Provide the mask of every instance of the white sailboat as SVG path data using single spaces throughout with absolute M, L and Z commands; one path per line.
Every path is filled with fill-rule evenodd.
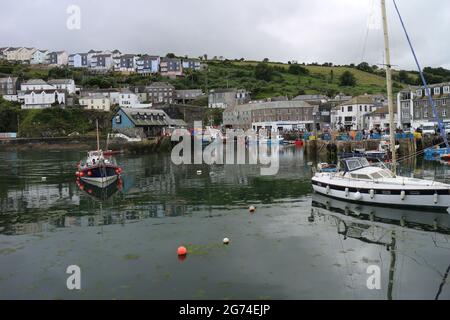
M 399 206 L 415 209 L 421 208 L 443 210 L 449 211 L 450 203 L 450 185 L 434 181 L 397 176 L 396 171 L 397 160 L 395 150 L 393 96 L 389 44 L 385 0 L 381 0 L 385 46 L 387 86 L 390 130 L 390 143 L 392 159 L 391 170 L 382 164 L 372 165 L 364 158 L 350 158 L 341 160 L 339 172 L 316 172 L 312 179 L 313 188 L 317 193 L 342 200 L 372 205 Z

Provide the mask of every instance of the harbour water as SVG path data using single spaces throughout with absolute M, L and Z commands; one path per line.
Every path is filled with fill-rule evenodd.
M 310 181 L 311 169 L 302 150 L 294 147 L 280 149 L 280 170 L 276 176 L 261 176 L 258 165 L 197 165 L 175 166 L 168 154 L 139 156 L 121 155 L 116 158 L 124 170 L 121 182 L 104 191 L 76 183 L 74 174 L 77 163 L 85 154 L 77 151 L 0 151 L 0 299 L 27 298 L 52 299 L 382 299 L 450 299 L 450 289 L 446 283 L 450 262 L 450 215 L 351 205 L 313 195 Z M 417 159 L 400 167 L 402 174 L 428 178 L 445 179 L 448 170 L 446 166 L 433 162 Z M 77 264 L 81 270 L 81 290 L 68 290 L 66 267 Z M 380 269 L 380 289 L 369 289 L 367 283 L 373 266 Z M 189 252 L 185 259 L 178 259 L 176 252 L 179 245 L 187 246 Z M 249 205 L 257 206 L 256 213 L 248 213 Z M 230 238 L 230 245 L 221 244 L 224 237 Z

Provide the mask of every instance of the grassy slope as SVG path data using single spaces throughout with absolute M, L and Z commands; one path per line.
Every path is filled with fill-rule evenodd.
M 386 83 L 385 78 L 375 74 L 364 72 L 354 68 L 344 67 L 306 66 L 310 73 L 308 76 L 298 76 L 287 73 L 281 73 L 281 79 L 275 79 L 268 83 L 261 82 L 261 91 L 253 98 L 264 98 L 272 96 L 283 95 L 293 96 L 297 95 L 300 90 L 304 90 L 306 94 L 311 94 L 320 93 L 325 94 L 329 92 L 341 92 L 351 95 L 357 95 L 366 93 L 373 94 L 386 92 Z M 222 74 L 228 70 L 227 74 L 232 74 L 235 69 L 253 67 L 259 62 L 253 61 L 244 61 L 242 62 L 233 62 L 225 67 L 217 66 L 215 62 L 213 69 L 222 69 Z M 339 84 L 339 77 L 344 71 L 349 71 L 353 73 L 358 81 L 356 87 L 341 87 Z M 287 69 L 289 65 L 280 63 L 269 63 L 269 65 L 280 67 Z M 394 91 L 398 91 L 406 85 L 399 83 L 394 83 Z M 331 79 L 331 69 L 333 72 L 333 79 Z M 230 79 L 234 79 L 228 76 Z

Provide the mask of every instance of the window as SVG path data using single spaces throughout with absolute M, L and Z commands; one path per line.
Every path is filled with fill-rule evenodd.
M 428 110 L 424 110 L 424 118 L 428 118 Z
M 341 112 L 344 112 L 344 107 L 341 107 Z
M 423 96 L 422 95 L 422 90 L 418 89 L 420 90 L 416 90 L 416 95 L 419 97 Z
M 450 93 L 450 86 L 444 86 L 443 89 L 443 93 L 446 94 Z
M 430 93 L 431 89 L 429 88 L 425 90 L 425 94 L 426 96 L 430 96 Z
M 444 109 L 442 112 L 442 117 L 446 117 L 447 115 L 447 110 Z
M 362 112 L 362 106 L 359 106 L 359 111 Z
M 434 95 L 440 95 L 440 87 L 435 87 L 434 90 Z
M 116 115 L 115 120 L 116 124 L 120 124 L 121 122 L 121 115 Z
M 353 107 L 352 106 L 348 106 L 348 112 L 353 112 Z
M 364 109 L 366 113 L 367 111 L 367 106 L 368 105 L 364 106 Z

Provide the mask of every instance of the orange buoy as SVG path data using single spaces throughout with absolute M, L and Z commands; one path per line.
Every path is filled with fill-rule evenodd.
M 185 256 L 187 254 L 187 250 L 186 247 L 182 246 L 179 246 L 177 250 L 178 256 Z
M 92 171 L 88 171 L 88 176 L 92 176 Z

